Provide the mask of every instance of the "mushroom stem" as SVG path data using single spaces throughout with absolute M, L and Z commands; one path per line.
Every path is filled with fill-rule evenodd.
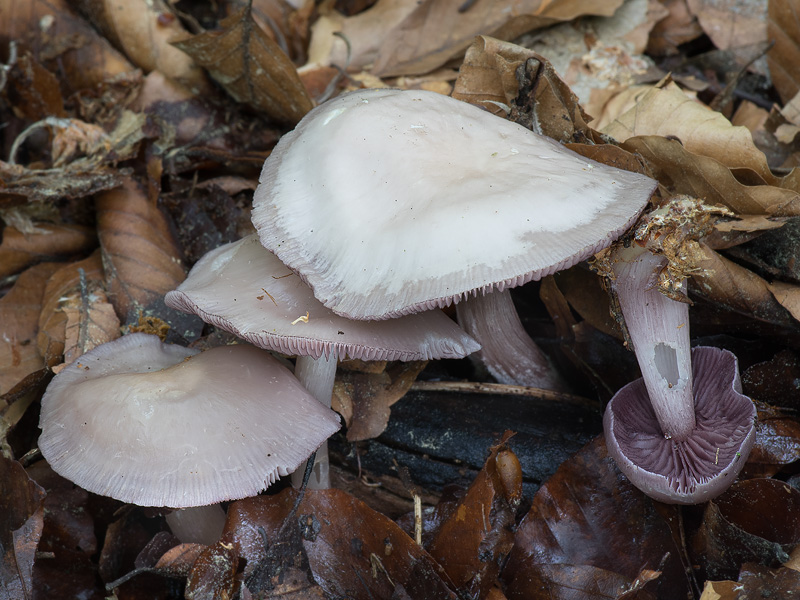
M 331 352 L 327 357 L 323 355 L 316 359 L 310 356 L 297 356 L 294 374 L 304 387 L 321 403 L 326 407 L 330 407 L 338 360 L 335 352 Z M 312 489 L 330 489 L 329 461 L 327 441 L 319 447 L 316 453 L 314 467 L 307 486 Z M 294 487 L 298 488 L 302 485 L 305 463 L 291 474 L 291 480 Z
M 216 543 L 219 539 L 222 533 L 226 518 L 226 514 L 219 503 L 211 505 L 177 509 L 167 514 L 165 518 L 173 534 L 183 543 L 198 543 L 208 545 Z
M 614 288 L 653 409 L 665 437 L 680 441 L 685 440 L 695 427 L 695 412 L 692 385 L 692 373 L 688 303 L 669 299 L 657 289 L 657 276 L 666 263 L 666 259 L 646 251 L 630 248 L 618 251 L 612 268 L 616 277 Z
M 490 373 L 501 383 L 527 386 L 557 391 L 568 391 L 568 386 L 554 368 L 545 354 L 526 332 L 521 322 L 508 289 L 475 296 L 457 304 L 457 312 L 458 322 L 464 330 L 481 344 L 480 356 Z

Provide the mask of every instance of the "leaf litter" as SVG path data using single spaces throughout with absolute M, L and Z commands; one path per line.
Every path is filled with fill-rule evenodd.
M 796 220 L 800 214 L 797 59 L 800 4 L 793 0 L 761 2 L 682 0 L 599 2 L 332 2 L 319 5 L 229 1 L 217 3 L 7 0 L 0 2 L 0 217 L 4 223 L 0 248 L 0 513 L 4 526 L 1 598 L 113 597 L 594 598 L 743 598 L 754 592 L 784 595 L 798 586 L 795 551 L 800 544 L 795 467 L 800 456 L 798 333 L 800 302 Z M 216 545 L 177 544 L 160 514 L 89 494 L 54 475 L 36 453 L 38 400 L 52 372 L 99 344 L 133 330 L 153 331 L 171 340 L 206 347 L 232 340 L 164 307 L 163 298 L 206 251 L 250 233 L 249 204 L 264 159 L 284 132 L 320 99 L 363 86 L 413 87 L 444 92 L 540 131 L 594 160 L 651 175 L 660 183 L 654 203 L 685 194 L 721 209 L 700 242 L 676 246 L 674 267 L 691 274 L 692 328 L 698 342 L 737 349 L 745 391 L 758 403 L 759 421 L 756 447 L 738 483 L 706 506 L 677 508 L 656 503 L 631 486 L 609 459 L 601 436 L 574 453 L 574 440 L 555 428 L 550 439 L 503 434 L 543 421 L 531 410 L 484 420 L 493 430 L 448 444 L 451 433 L 475 426 L 463 410 L 440 427 L 436 444 L 424 438 L 403 402 L 427 403 L 439 415 L 437 393 L 421 379 L 466 398 L 471 385 L 502 406 L 518 406 L 519 389 L 492 385 L 470 361 L 380 366 L 370 372 L 340 368 L 335 396 L 348 428 L 335 443 L 334 482 L 344 489 L 296 491 L 280 484 L 266 494 L 228 504 L 225 534 Z M 525 322 L 586 398 L 553 397 L 582 422 L 582 440 L 598 431 L 601 406 L 620 385 L 637 377 L 597 275 L 582 265 L 514 292 Z M 562 466 L 531 475 L 550 456 Z

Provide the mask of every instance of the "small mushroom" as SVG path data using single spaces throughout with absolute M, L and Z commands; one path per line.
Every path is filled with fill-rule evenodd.
M 651 401 L 644 379 L 639 379 L 620 389 L 607 406 L 604 418 L 604 429 L 608 450 L 620 469 L 635 486 L 654 499 L 673 504 L 696 504 L 715 498 L 729 487 L 743 467 L 754 442 L 756 411 L 753 402 L 742 394 L 736 357 L 728 351 L 711 347 L 697 347 L 692 350 L 693 390 L 692 427 L 689 431 L 683 422 L 676 429 L 680 434 L 668 434 L 669 421 L 679 420 L 680 411 L 667 411 L 666 419 Z
M 632 224 L 647 202 L 657 182 L 645 176 L 606 166 L 578 155 L 550 139 L 466 103 L 431 92 L 370 89 L 345 94 L 312 110 L 293 131 L 283 136 L 264 165 L 251 216 L 263 245 L 303 278 L 326 307 L 350 319 L 388 319 L 459 302 L 459 321 L 485 347 L 482 356 L 495 376 L 503 382 L 562 389 L 566 387 L 524 332 L 506 290 L 571 266 L 606 247 Z M 487 330 L 497 341 L 486 340 Z
M 303 281 L 260 244 L 257 236 L 251 235 L 239 241 L 222 246 L 209 252 L 196 263 L 183 283 L 164 297 L 167 306 L 198 315 L 205 321 L 232 333 L 261 348 L 297 356 L 295 375 L 321 403 L 330 406 L 338 358 L 347 357 L 365 360 L 422 360 L 446 358 L 461 358 L 479 349 L 479 345 L 439 309 L 384 321 L 353 321 L 337 315 L 322 305 Z M 319 450 L 310 487 L 330 487 L 325 447 Z
M 204 352 L 162 343 L 157 336 L 135 333 L 96 347 L 61 371 L 49 384 L 41 404 L 39 448 L 54 471 L 89 491 L 137 505 L 180 508 L 203 506 L 259 494 L 280 476 L 288 475 L 340 427 L 338 415 L 315 400 L 288 370 L 266 352 L 246 345 L 218 347 Z

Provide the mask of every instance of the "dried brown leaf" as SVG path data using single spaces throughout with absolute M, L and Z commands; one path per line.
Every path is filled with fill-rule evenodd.
M 30 233 L 23 233 L 13 227 L 6 227 L 3 231 L 3 238 L 0 247 L 0 278 L 14 274 L 33 264 L 72 256 L 90 250 L 96 243 L 96 236 L 93 228 L 77 225 L 38 223 L 34 232 Z
M 788 216 L 800 214 L 800 197 L 796 191 L 771 185 L 746 185 L 740 182 L 726 165 L 718 160 L 692 152 L 679 141 L 656 135 L 632 137 L 622 144 L 623 148 L 644 158 L 656 179 L 673 195 L 682 194 L 704 199 L 707 203 L 726 206 L 738 215 L 755 215 Z
M 44 263 L 32 267 L 22 273 L 11 290 L 0 301 L 0 322 L 4 326 L 0 340 L 0 395 L 12 388 L 27 375 L 44 367 L 44 361 L 38 350 L 35 342 L 45 285 L 51 274 L 59 268 L 58 263 Z
M 534 52 L 515 45 L 480 35 L 469 48 L 452 96 L 465 101 L 475 103 L 502 114 L 506 110 L 491 103 L 499 102 L 513 109 L 509 118 L 528 128 L 536 127 L 545 135 L 565 143 L 585 139 L 594 140 L 593 133 L 587 126 L 588 117 L 583 111 L 576 96 L 558 75 L 547 59 Z
M 12 105 L 18 112 L 30 120 L 36 121 L 48 116 L 64 117 L 65 113 L 59 83 L 56 77 L 36 60 L 29 52 L 25 52 L 18 59 L 8 74 L 8 95 Z
M 693 154 L 709 157 L 730 168 L 751 169 L 767 183 L 777 184 L 777 178 L 773 176 L 762 152 L 755 147 L 750 133 L 745 127 L 735 127 L 722 115 L 709 109 L 686 95 L 671 81 L 664 85 L 653 87 L 639 99 L 635 106 L 620 116 L 604 128 L 603 132 L 622 142 L 634 136 L 670 136 L 678 139 L 687 151 Z
M 109 40 L 125 53 L 130 60 L 147 73 L 157 70 L 196 93 L 209 91 L 209 85 L 202 70 L 188 56 L 172 46 L 171 42 L 186 35 L 186 31 L 163 0 L 76 0 L 75 4 Z
M 696 247 L 700 254 L 696 259 L 698 270 L 691 276 L 694 284 L 690 290 L 694 293 L 726 308 L 771 323 L 794 328 L 798 325 L 790 312 L 777 301 L 766 281 L 751 271 L 723 257 L 701 243 Z
M 122 187 L 99 194 L 96 199 L 97 221 L 108 295 L 118 314 L 123 322 L 137 321 L 140 314 L 146 314 L 156 307 L 163 306 L 163 295 L 178 286 L 185 277 L 180 251 L 173 239 L 171 231 L 163 214 L 134 179 L 126 178 Z
M 472 43 L 475 36 L 484 33 L 500 39 L 512 39 L 530 30 L 587 15 L 611 16 L 621 4 L 618 0 L 585 2 L 525 0 L 510 6 L 502 3 L 474 3 L 465 10 L 460 10 L 464 3 L 460 0 L 423 0 L 404 19 L 378 38 L 383 40 L 371 72 L 382 77 L 425 73 L 441 66 L 449 60 L 458 56 Z
M 18 462 L 0 456 L 0 553 L 0 600 L 28 600 L 33 597 L 32 572 L 38 543 L 42 533 L 43 525 L 45 491 L 30 478 Z
M 350 442 L 375 438 L 384 431 L 388 423 L 391 406 L 405 395 L 427 363 L 423 361 L 397 362 L 387 370 L 379 373 L 366 373 L 350 372 L 340 373 L 334 386 L 333 399 L 333 408 L 343 415 L 347 424 L 347 437 Z
M 644 570 L 661 571 L 661 576 L 647 588 L 656 591 L 661 600 L 684 600 L 689 592 L 690 584 L 681 559 L 682 550 L 677 544 L 679 533 L 670 529 L 680 519 L 674 508 L 656 503 L 630 484 L 608 457 L 604 440 L 601 435 L 564 463 L 534 496 L 531 509 L 519 525 L 509 560 L 502 574 L 509 600 L 525 600 L 581 598 L 602 598 L 596 587 L 598 580 L 586 573 L 596 572 L 605 586 L 614 581 L 631 585 Z
M 689 11 L 685 0 L 662 0 L 662 3 L 668 11 L 669 15 L 657 23 L 651 32 L 647 48 L 648 53 L 655 56 L 662 56 L 679 54 L 678 46 L 691 41 L 703 34 L 702 29 L 696 19 Z
M 473 598 L 484 598 L 496 581 L 514 542 L 513 530 L 515 521 L 515 513 L 522 496 L 522 473 L 519 461 L 516 456 L 505 444 L 510 435 L 506 435 L 503 441 L 493 447 L 485 464 L 465 494 L 453 509 L 448 518 L 440 524 L 431 542 L 426 548 L 431 555 L 443 568 L 463 596 Z
M 64 360 L 64 364 L 54 369 L 55 373 L 93 348 L 103 343 L 114 340 L 120 336 L 120 322 L 103 289 L 98 285 L 93 289 L 87 286 L 65 298 L 62 303 L 62 309 L 66 317 Z
M 64 301 L 68 298 L 81 295 L 81 271 L 83 271 L 83 282 L 88 294 L 89 289 L 102 291 L 104 277 L 99 250 L 86 259 L 66 265 L 61 265 L 48 280 L 44 290 L 42 308 L 39 317 L 39 329 L 37 337 L 37 346 L 47 365 L 52 367 L 62 361 L 66 345 L 68 317 L 64 310 Z
M 31 0 L 24 2 L 12 0 L 1 0 L 0 5 L 0 45 L 6 47 L 9 40 L 16 39 L 21 45 L 21 50 L 29 50 L 35 59 L 57 76 L 65 93 L 93 87 L 106 80 L 134 71 L 135 67 L 117 51 L 83 19 L 76 14 L 66 0 Z
M 220 84 L 235 100 L 245 103 L 279 121 L 289 123 L 296 123 L 312 108 L 313 104 L 298 75 L 294 65 L 275 42 L 256 24 L 248 8 L 223 20 L 219 30 L 208 32 L 174 41 L 174 45 L 188 54 L 200 65 L 207 69 L 212 78 Z
M 203 548 L 192 566 L 186 585 L 185 597 L 191 600 L 226 598 L 232 598 L 235 594 L 235 576 L 238 565 L 238 559 L 233 545 L 217 542 L 216 544 Z
M 767 0 L 687 0 L 688 7 L 697 18 L 699 23 L 703 30 L 711 39 L 716 47 L 723 50 L 760 43 L 767 39 Z
M 0 202 L 9 201 L 15 204 L 26 201 L 44 202 L 85 197 L 100 191 L 112 188 L 120 184 L 121 179 L 119 170 L 104 165 L 98 166 L 89 164 L 83 159 L 72 163 L 63 169 L 34 170 L 18 165 L 13 165 L 0 161 L 0 179 L 3 183 L 3 189 L 0 189 Z

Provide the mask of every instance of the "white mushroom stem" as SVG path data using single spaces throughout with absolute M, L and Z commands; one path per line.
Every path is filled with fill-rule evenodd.
M 165 518 L 173 534 L 183 543 L 195 543 L 211 545 L 217 542 L 221 536 L 226 518 L 226 513 L 219 504 L 177 509 L 168 514 Z
M 471 297 L 457 304 L 458 322 L 464 330 L 481 344 L 482 348 L 479 354 L 490 373 L 501 383 L 527 386 L 557 391 L 568 391 L 568 386 L 554 368 L 545 354 L 526 332 L 519 318 L 508 289 Z
M 616 277 L 614 287 L 652 406 L 665 437 L 684 441 L 695 427 L 695 414 L 692 387 L 692 373 L 689 322 L 689 307 L 687 303 L 671 300 L 657 290 L 657 277 L 667 260 L 644 250 L 630 248 L 617 251 L 612 268 Z
M 304 387 L 323 405 L 330 408 L 338 359 L 333 351 L 326 359 L 324 355 L 317 359 L 307 356 L 297 356 L 294 374 Z M 330 489 L 329 459 L 327 441 L 317 450 L 313 470 L 307 486 L 311 489 Z M 293 486 L 297 488 L 301 487 L 305 467 L 305 463 L 290 476 Z

